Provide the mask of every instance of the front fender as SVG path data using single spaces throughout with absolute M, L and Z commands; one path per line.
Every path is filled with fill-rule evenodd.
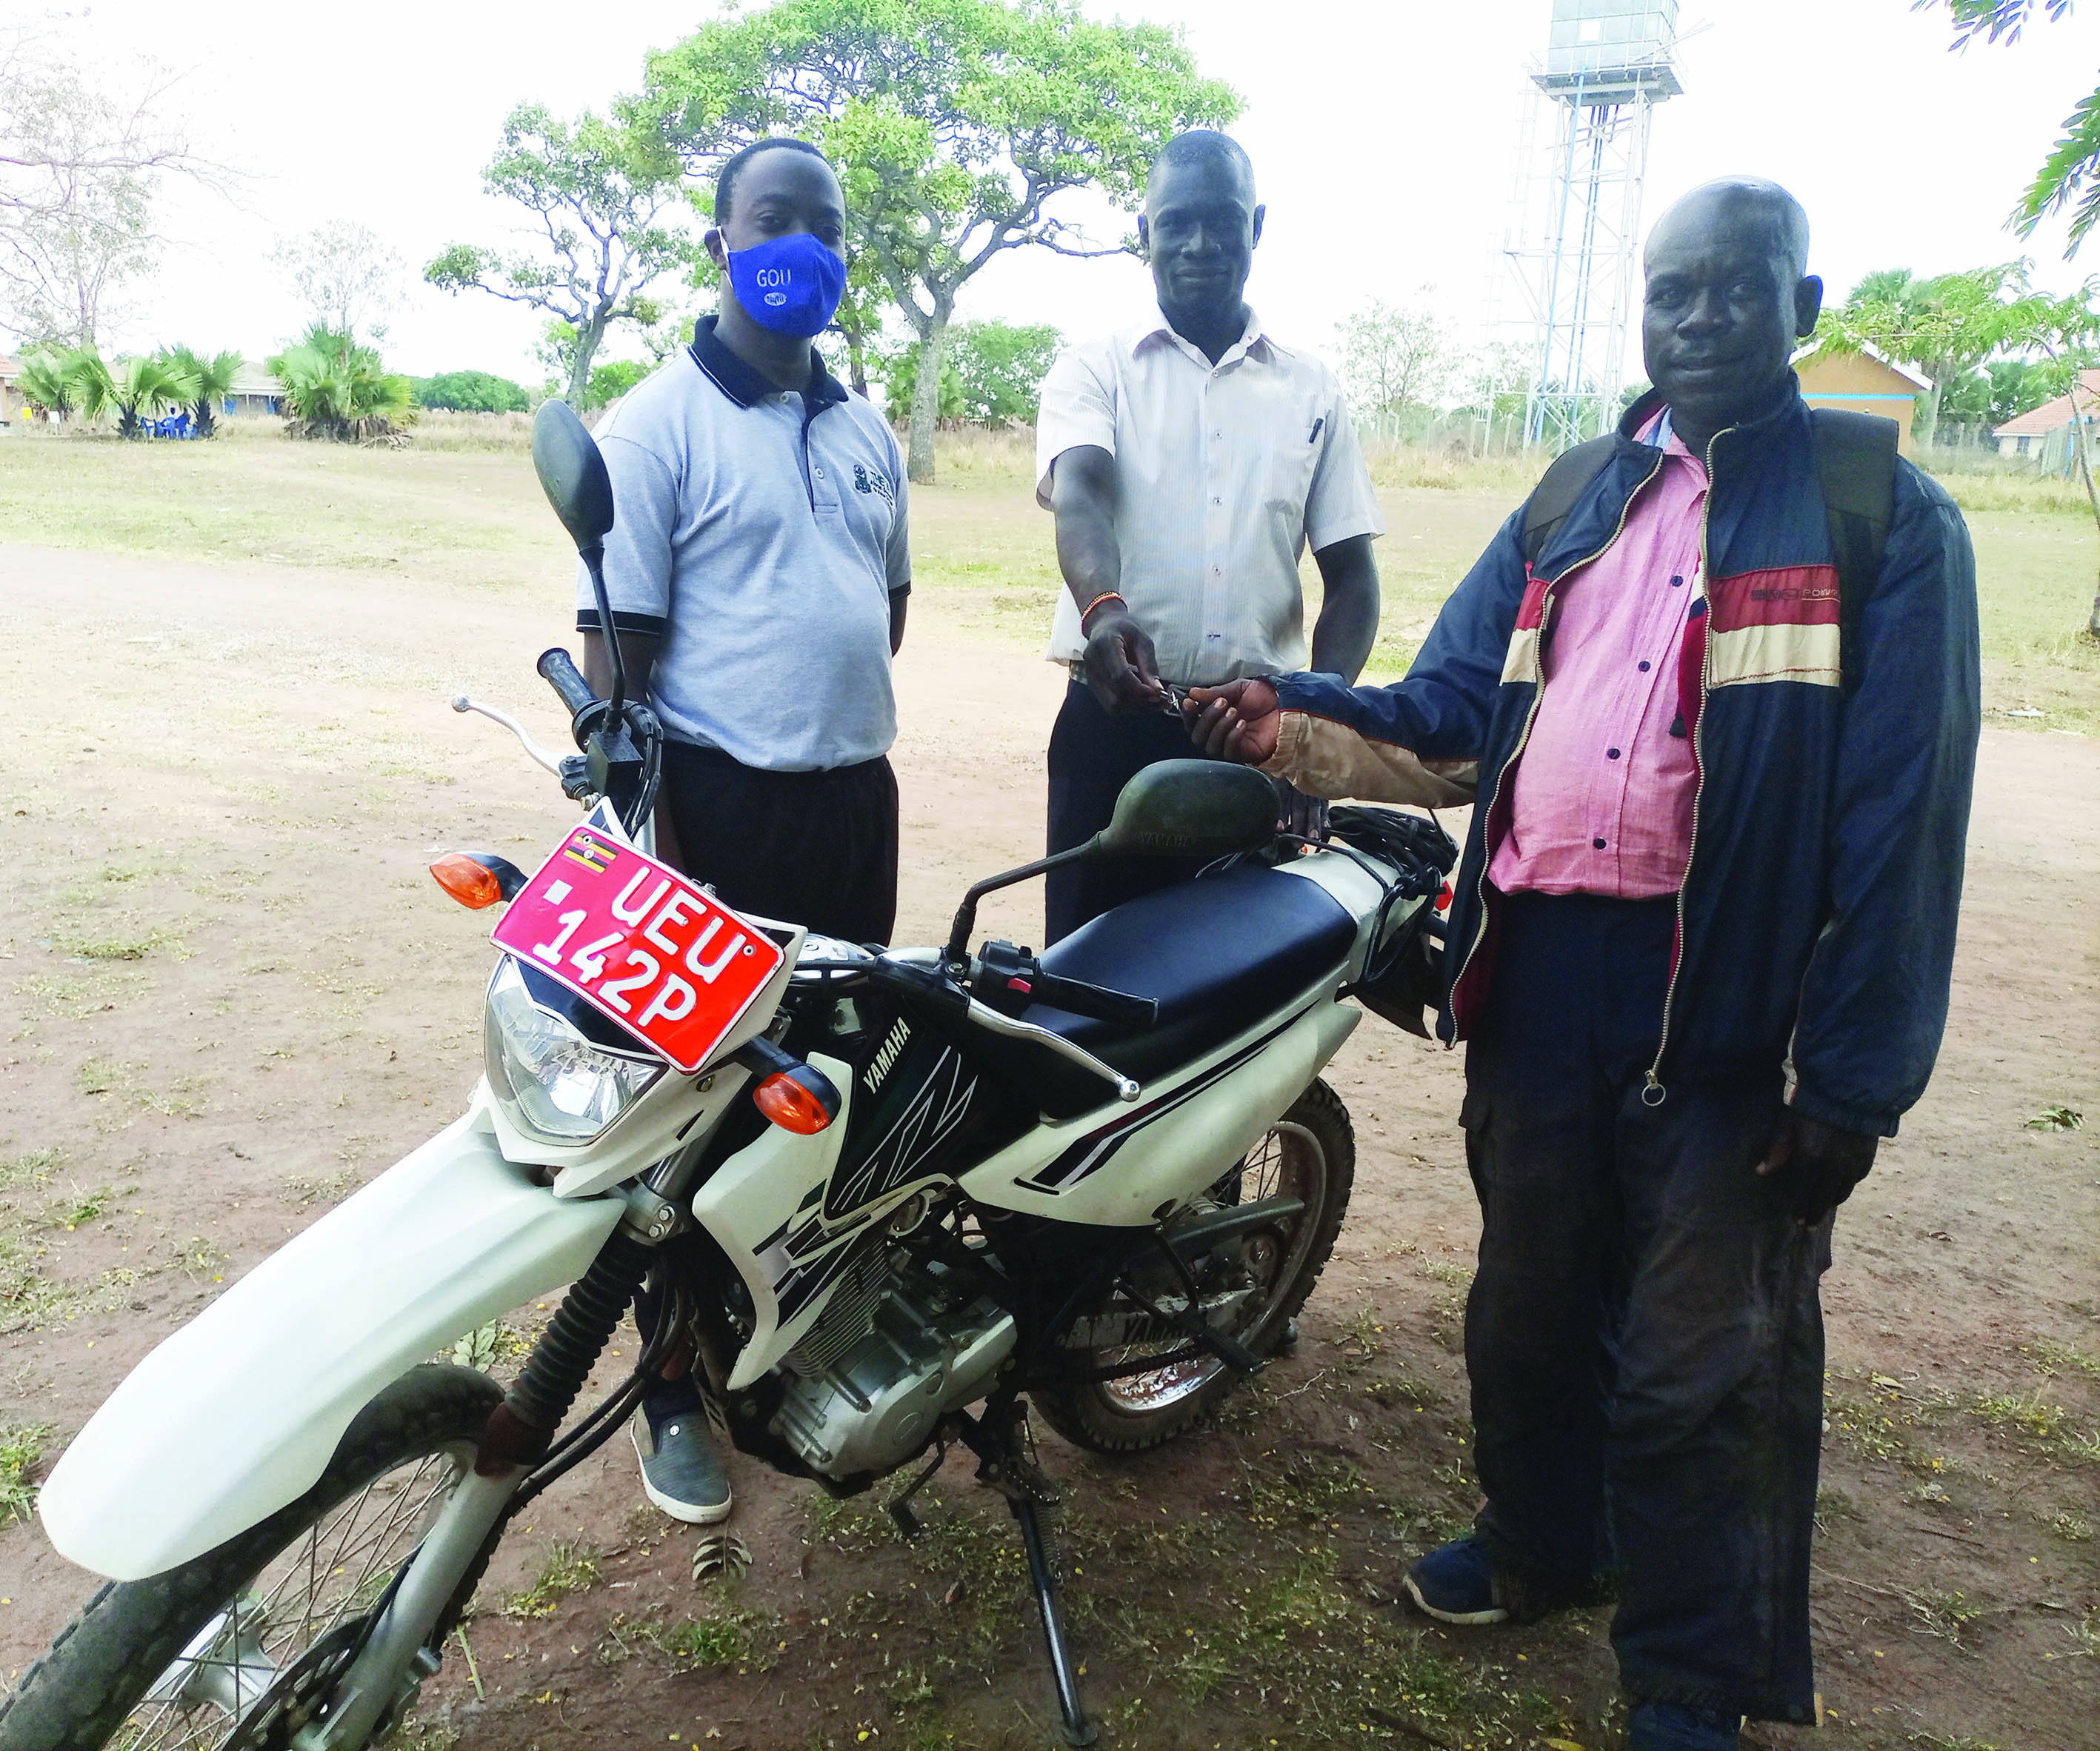
M 466 1331 L 582 1275 L 624 1213 L 618 1197 L 561 1200 L 501 1155 L 483 1118 L 470 1113 L 311 1225 L 147 1355 L 74 1439 L 39 1493 L 39 1512 L 53 1546 L 68 1559 L 114 1580 L 142 1579 L 201 1555 L 295 1499 L 317 1480 L 355 1414 L 391 1381 Z

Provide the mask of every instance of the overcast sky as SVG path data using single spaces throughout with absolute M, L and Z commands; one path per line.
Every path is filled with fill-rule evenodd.
M 415 373 L 474 367 L 538 381 L 529 353 L 539 319 L 479 294 L 449 298 L 420 284 L 419 267 L 448 241 L 501 242 L 512 218 L 478 186 L 504 112 L 523 99 L 571 112 L 638 86 L 644 51 L 673 42 L 712 11 L 696 0 L 622 0 L 588 9 L 518 0 L 500 8 L 450 0 L 364 0 L 355 8 L 285 7 L 276 0 L 97 0 L 84 27 L 103 43 L 189 70 L 179 91 L 205 149 L 248 174 L 239 205 L 174 191 L 161 215 L 174 242 L 157 276 L 133 290 L 138 317 L 109 337 L 114 346 L 177 341 L 263 355 L 299 326 L 299 312 L 267 258 L 276 239 L 338 217 L 361 221 L 389 240 L 409 266 L 410 297 L 392 320 L 389 364 Z M 1410 299 L 1423 284 L 1474 339 L 1493 309 L 1495 246 L 1509 222 L 1528 58 L 1543 49 L 1551 0 L 1476 0 L 1428 7 L 1410 0 L 1088 0 L 1088 11 L 1181 24 L 1204 71 L 1232 82 L 1246 100 L 1236 133 L 1252 154 L 1269 215 L 1249 296 L 1279 336 L 1332 353 L 1334 323 L 1374 298 Z M 1895 265 L 1934 273 L 2018 254 L 2002 218 L 2076 101 L 2100 79 L 2100 7 L 2033 30 L 2018 46 L 1948 54 L 1945 14 L 1912 12 L 1908 0 L 1704 0 L 1680 16 L 1682 95 L 1657 112 L 1643 228 L 1684 189 L 1725 171 L 1771 176 L 1800 196 L 1813 224 L 1812 265 L 1839 294 L 1865 271 Z M 1032 250 L 1004 256 L 965 289 L 962 314 L 1056 322 L 1071 335 L 1122 324 L 1144 307 L 1149 281 L 1134 260 L 1066 261 Z M 2049 283 L 2068 286 L 2100 262 L 2062 265 L 2060 227 L 2029 245 Z

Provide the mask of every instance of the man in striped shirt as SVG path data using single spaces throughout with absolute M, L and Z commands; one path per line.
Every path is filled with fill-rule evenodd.
M 1038 422 L 1038 501 L 1053 511 L 1062 577 L 1049 655 L 1073 674 L 1048 748 L 1050 853 L 1081 844 L 1107 823 L 1123 785 L 1144 765 L 1193 753 L 1167 690 L 1290 671 L 1307 663 L 1299 560 L 1308 544 L 1321 573 L 1324 598 L 1309 655 L 1314 668 L 1355 679 L 1370 652 L 1378 624 L 1378 578 L 1370 543 L 1384 528 L 1343 396 L 1324 364 L 1270 336 L 1242 299 L 1264 218 L 1246 154 L 1226 135 L 1198 130 L 1171 140 L 1153 166 L 1139 227 L 1158 293 L 1158 309 L 1135 327 L 1067 351 L 1045 377 Z M 1191 873 L 1183 859 L 1117 858 L 1054 870 L 1046 883 L 1047 940 L 1057 941 L 1113 906 Z M 1324 809 L 1285 786 L 1290 828 L 1317 831 Z

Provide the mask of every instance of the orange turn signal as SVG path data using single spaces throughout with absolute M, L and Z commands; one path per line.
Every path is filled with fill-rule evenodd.
M 832 1122 L 832 1114 L 818 1095 L 789 1072 L 778 1072 L 764 1078 L 753 1088 L 752 1099 L 761 1112 L 773 1124 L 799 1135 L 814 1135 L 824 1130 Z
M 483 909 L 498 902 L 503 897 L 499 876 L 473 858 L 459 853 L 449 853 L 430 864 L 429 871 L 441 887 L 458 902 L 471 909 Z

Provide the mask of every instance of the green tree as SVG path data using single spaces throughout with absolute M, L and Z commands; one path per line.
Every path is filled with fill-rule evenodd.
M 1404 308 L 1376 299 L 1363 311 L 1344 319 L 1339 326 L 1343 355 L 1342 380 L 1354 411 L 1399 419 L 1410 409 L 1435 404 L 1444 394 L 1458 364 L 1449 327 L 1424 301 Z M 1432 288 L 1421 288 L 1425 300 Z
M 641 361 L 619 359 L 608 361 L 593 367 L 585 392 L 585 410 L 599 409 L 623 397 L 650 374 L 654 367 Z
M 1908 269 L 1882 270 L 1864 278 L 1842 303 L 1824 307 L 1815 332 L 1815 340 L 1831 354 L 1854 353 L 1870 346 L 1890 358 L 1915 366 L 1933 382 L 1934 388 L 1919 397 L 1919 443 L 1930 445 L 1947 389 L 1996 353 L 2027 349 L 2019 337 L 2026 332 L 2033 295 L 2027 282 L 2027 263 L 2023 260 L 1921 279 Z
M 483 173 L 486 192 L 527 208 L 544 234 L 532 250 L 505 254 L 472 245 L 454 244 L 426 265 L 426 280 L 453 293 L 472 289 L 545 312 L 573 330 L 565 371 L 567 399 L 580 405 L 589 384 L 593 359 L 609 327 L 624 322 L 646 328 L 658 320 L 661 307 L 646 289 L 702 258 L 696 240 L 677 223 L 679 162 L 647 122 L 611 120 L 586 113 L 571 124 L 538 104 L 523 104 L 505 118 L 500 148 Z
M 112 411 L 117 416 L 119 434 L 130 439 L 143 436 L 145 424 L 170 408 L 194 399 L 195 381 L 162 355 L 145 355 L 120 360 L 113 366 L 107 365 L 93 347 L 82 347 L 73 353 L 66 372 L 82 416 L 91 420 Z
M 416 404 L 425 408 L 468 412 L 504 412 L 527 411 L 532 403 L 523 386 L 505 377 L 475 369 L 439 373 L 429 378 L 411 380 Z
M 820 146 L 843 172 L 854 255 L 865 258 L 918 344 L 908 471 L 914 481 L 932 479 L 943 355 L 960 288 L 1004 251 L 1035 245 L 1074 256 L 1113 254 L 1128 245 L 1095 246 L 1061 214 L 1059 196 L 1092 184 L 1126 209 L 1137 204 L 1151 160 L 1167 139 L 1185 127 L 1229 122 L 1242 104 L 1229 86 L 1201 77 L 1178 30 L 1088 20 L 1075 0 L 777 0 L 761 10 L 709 23 L 670 50 L 651 55 L 638 113 L 653 117 L 690 162 L 712 164 L 736 144 L 775 130 L 798 133 Z
M 951 332 L 950 346 L 960 390 L 964 417 L 972 422 L 994 427 L 1035 423 L 1041 384 L 1062 343 L 1061 332 L 1052 324 L 1018 325 L 993 319 L 957 323 Z
M 27 404 L 50 419 L 62 422 L 77 409 L 77 391 L 68 376 L 67 355 L 44 351 L 27 355 L 22 359 L 16 385 Z
M 412 405 L 408 379 L 386 371 L 378 352 L 348 335 L 316 324 L 299 341 L 269 359 L 268 368 L 281 384 L 293 435 L 354 443 L 388 434 Z
M 214 435 L 218 404 L 231 392 L 245 360 L 239 351 L 227 350 L 212 355 L 204 355 L 183 345 L 168 349 L 165 355 L 194 385 L 191 397 L 196 436 L 207 438 Z
M 918 377 L 923 355 L 916 342 L 907 342 L 881 351 L 876 360 L 883 375 L 886 414 L 893 424 L 907 424 L 913 419 L 918 404 Z M 941 379 L 934 417 L 940 421 L 956 421 L 964 417 L 964 400 L 962 381 L 952 349 L 944 349 L 940 361 Z
M 2100 218 L 2100 88 L 2081 99 L 2062 125 L 2064 130 L 2017 201 L 2007 223 L 2023 239 L 2031 236 L 2045 218 L 2068 208 L 2071 214 L 2065 258 L 2073 256 Z M 1913 11 L 1929 11 L 1943 3 L 1953 21 L 1955 48 L 1965 48 L 1980 37 L 1991 43 L 2013 44 L 2039 9 L 2054 23 L 2071 12 L 2073 0 L 1913 0 Z

